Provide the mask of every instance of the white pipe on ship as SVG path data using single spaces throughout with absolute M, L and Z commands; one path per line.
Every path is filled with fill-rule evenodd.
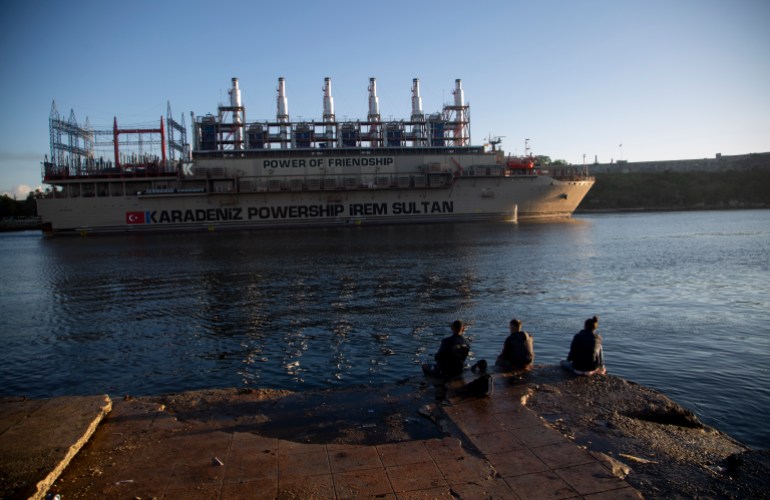
M 324 94 L 323 101 L 323 121 L 330 124 L 326 126 L 325 135 L 327 140 L 333 140 L 334 134 L 334 127 L 331 123 L 335 122 L 334 103 L 331 91 L 331 78 L 327 76 L 324 80 L 324 86 L 323 90 Z
M 376 78 L 370 78 L 369 93 L 369 106 L 368 121 L 380 121 L 380 116 L 378 98 L 376 94 Z
M 279 134 L 281 142 L 281 148 L 288 148 L 288 136 L 287 125 L 289 121 L 288 106 L 285 87 L 285 81 L 284 77 L 279 77 L 278 81 L 277 98 L 277 121 L 281 123 Z
M 419 79 L 414 77 L 412 88 L 412 109 L 411 120 L 414 121 L 421 120 L 423 117 L 423 112 L 421 96 L 420 97 Z
M 277 121 L 282 122 L 289 122 L 288 105 L 285 88 L 285 81 L 284 77 L 279 77 L 278 81 L 277 98 Z
M 455 98 L 454 103 L 455 106 L 464 106 L 464 92 L 462 88 L 461 79 L 455 79 L 456 86 L 453 92 Z
M 455 79 L 456 86 L 453 92 L 454 96 L 454 105 L 456 108 L 456 113 L 455 118 L 457 122 L 454 133 L 455 145 L 462 146 L 466 146 L 466 141 L 463 135 L 464 126 L 466 122 L 466 113 L 464 107 L 464 93 L 462 86 L 461 79 Z
M 235 149 L 243 149 L 244 145 L 243 138 L 242 115 L 240 110 L 233 110 L 233 123 L 236 127 L 234 136 L 235 144 Z M 241 93 L 238 84 L 238 78 L 232 77 L 232 87 L 228 92 L 230 96 L 230 106 L 236 108 L 242 108 Z
M 323 118 L 324 122 L 331 122 L 335 121 L 334 105 L 333 98 L 331 92 L 331 80 L 328 76 L 324 80 L 324 85 L 323 92 L 324 90 L 323 105 Z
M 231 107 L 242 107 L 241 100 L 241 95 L 238 83 L 238 78 L 234 77 L 232 79 L 232 87 L 228 92 L 230 96 L 231 103 Z

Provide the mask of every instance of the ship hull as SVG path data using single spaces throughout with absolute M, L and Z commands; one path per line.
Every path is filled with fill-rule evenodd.
M 238 192 L 216 193 L 157 192 L 122 196 L 99 196 L 38 199 L 38 212 L 42 219 L 45 231 L 51 234 L 78 234 L 132 232 L 204 231 L 242 229 L 454 222 L 486 220 L 521 221 L 570 217 L 593 183 L 592 179 L 561 181 L 545 175 L 509 176 L 456 178 L 448 187 L 416 189 L 381 188 L 321 191 Z
M 237 77 L 232 79 L 229 105 L 220 105 L 217 114 L 193 115 L 192 141 L 188 143 L 184 120 L 161 119 L 158 128 L 120 128 L 116 117 L 110 130 L 78 126 L 74 119 L 62 120 L 53 104 L 50 118 L 51 158 L 43 163 L 43 181 L 51 186 L 37 203 L 44 231 L 49 234 L 84 234 L 104 232 L 136 232 L 419 223 L 485 220 L 509 221 L 566 218 L 572 214 L 595 181 L 583 169 L 558 162 L 543 165 L 529 151 L 527 139 L 524 157 L 507 156 L 498 147 L 501 138 L 489 138 L 489 144 L 473 146 L 470 135 L 470 116 L 460 79 L 455 79 L 454 103 L 445 105 L 440 113 L 423 113 L 417 78 L 412 81 L 412 112 L 408 120 L 383 120 L 378 109 L 375 78 L 369 78 L 369 112 L 365 120 L 335 119 L 330 78 L 324 80 L 324 120 L 289 120 L 284 78 L 279 78 L 276 119 L 247 122 Z M 97 155 L 97 148 L 107 148 L 114 156 Z

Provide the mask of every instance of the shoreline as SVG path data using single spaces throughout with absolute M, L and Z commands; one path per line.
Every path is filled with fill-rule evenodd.
M 253 389 L 219 389 L 140 397 L 127 396 L 116 401 L 92 437 L 50 490 L 74 498 L 96 494 L 99 487 L 114 491 L 116 482 L 129 479 L 124 469 L 142 455 L 141 470 L 170 466 L 156 457 L 165 444 L 184 437 L 192 448 L 203 446 L 214 436 L 273 440 L 317 450 L 320 445 L 329 456 L 339 448 L 361 450 L 458 440 L 467 460 L 472 459 L 487 468 L 490 482 L 516 482 L 484 447 L 487 442 L 499 447 L 500 439 L 487 440 L 499 431 L 487 411 L 503 411 L 495 414 L 519 423 L 530 413 L 545 427 L 581 453 L 588 453 L 645 497 L 684 497 L 767 498 L 766 484 L 770 484 L 770 451 L 753 450 L 720 431 L 699 422 L 695 415 L 659 392 L 615 376 L 577 377 L 554 365 L 538 365 L 530 372 L 520 375 L 495 373 L 495 393 L 489 398 L 468 398 L 461 387 L 475 376 L 467 371 L 464 379 L 445 383 L 419 376 L 380 386 L 360 385 L 346 388 L 296 392 Z M 120 427 L 130 421 L 132 415 L 144 431 L 130 431 Z M 517 439 L 531 440 L 531 430 Z M 539 454 L 538 443 L 528 448 Z M 219 457 L 229 465 L 233 458 Z
M 691 207 L 667 207 L 663 206 L 655 207 L 604 208 L 595 209 L 578 207 L 573 213 L 572 217 L 579 215 L 626 213 L 667 212 L 683 212 L 722 211 L 763 210 L 770 209 L 770 205 L 763 204 L 754 206 L 713 206 Z M 42 225 L 38 223 L 36 224 L 11 224 L 13 225 L 0 224 L 0 233 L 30 231 L 42 231 Z M 529 221 L 523 221 L 522 223 L 526 223 Z
M 740 207 L 721 207 L 715 206 L 693 207 L 684 208 L 682 207 L 645 207 L 623 208 L 587 209 L 578 208 L 573 215 L 588 214 L 620 213 L 663 212 L 692 212 L 715 211 L 733 211 L 756 210 L 763 210 L 770 209 L 769 205 L 760 205 L 762 206 Z

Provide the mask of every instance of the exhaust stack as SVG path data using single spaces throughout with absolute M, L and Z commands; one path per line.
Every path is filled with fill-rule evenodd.
M 414 77 L 412 88 L 412 109 L 411 120 L 414 121 L 422 120 L 424 116 L 423 113 L 422 102 L 420 94 L 419 79 Z
M 278 80 L 277 99 L 277 121 L 282 122 L 289 122 L 288 105 L 285 88 L 285 78 L 280 76 Z
M 323 90 L 324 94 L 323 101 L 323 122 L 335 122 L 334 103 L 333 98 L 331 92 L 331 78 L 327 77 L 324 80 L 324 86 Z
M 282 124 L 279 131 L 279 136 L 281 144 L 281 148 L 284 149 L 288 147 L 288 128 L 287 124 L 289 123 L 288 104 L 286 94 L 284 77 L 279 77 L 278 81 L 277 98 L 277 113 L 276 117 L 278 122 Z
M 467 109 L 464 102 L 464 93 L 462 86 L 461 79 L 456 79 L 455 82 L 456 86 L 453 92 L 454 96 L 455 120 L 456 123 L 454 131 L 454 144 L 457 146 L 467 146 L 467 141 L 466 132 L 468 132 L 467 123 Z
M 244 149 L 242 114 L 242 103 L 240 90 L 238 84 L 238 78 L 234 77 L 232 79 L 232 88 L 228 91 L 230 98 L 230 106 L 233 108 L 240 108 L 233 111 L 233 123 L 235 131 L 234 134 L 234 149 Z
M 462 88 L 461 79 L 456 79 L 455 82 L 456 84 L 454 92 L 453 90 L 454 98 L 454 105 L 460 107 L 464 106 L 464 92 Z
M 378 98 L 376 94 L 376 79 L 372 77 L 368 88 L 369 92 L 369 107 L 368 120 L 371 122 L 376 121 L 380 121 L 380 117 L 379 106 Z

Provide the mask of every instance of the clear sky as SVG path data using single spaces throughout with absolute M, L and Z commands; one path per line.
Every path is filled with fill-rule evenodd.
M 766 0 L 682 0 L 406 1 L 188 1 L 138 0 L 130 2 L 29 0 L 0 3 L 0 191 L 22 197 L 41 184 L 40 163 L 49 151 L 48 118 L 53 100 L 65 119 L 72 108 L 81 125 L 87 116 L 94 127 L 109 127 L 115 115 L 120 123 L 157 122 L 170 100 L 175 117 L 213 113 L 226 96 L 231 77 L 239 77 L 247 120 L 274 118 L 277 77 L 285 76 L 291 119 L 321 119 L 323 77 L 332 77 L 337 118 L 357 119 L 366 117 L 368 77 L 376 77 L 382 117 L 409 118 L 411 78 L 420 77 L 424 112 L 436 112 L 450 99 L 455 78 L 461 78 L 471 110 L 472 143 L 483 144 L 487 135 L 504 136 L 503 148 L 520 155 L 528 138 L 533 152 L 575 163 L 620 159 L 634 161 L 708 157 L 770 151 L 770 2 Z

